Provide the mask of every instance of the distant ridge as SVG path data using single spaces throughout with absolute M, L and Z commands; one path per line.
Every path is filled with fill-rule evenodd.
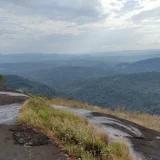
M 40 94 L 48 97 L 61 96 L 64 94 L 60 92 L 55 89 L 48 87 L 48 86 L 35 81 L 29 80 L 18 76 L 12 75 L 8 75 L 4 77 L 6 78 L 6 85 L 8 89 L 22 90 L 22 91 L 31 93 L 40 95 Z
M 154 58 L 138 61 L 131 64 L 127 64 L 123 65 L 126 66 L 121 68 L 121 69 L 123 73 L 131 73 L 144 72 L 159 71 L 160 71 L 160 58 L 158 57 L 159 58 Z
M 124 62 L 131 61 L 131 62 L 140 60 L 158 57 L 160 57 L 160 50 L 156 49 L 158 50 L 129 50 L 119 51 L 101 52 L 88 53 L 74 54 L 60 54 L 52 53 L 54 54 L 40 53 L 29 53 L 11 54 L 0 54 L 0 63 L 9 63 L 28 62 L 38 62 L 49 61 L 62 60 L 81 59 L 104 60 L 103 60 L 110 62 L 108 61 Z
M 87 81 L 81 83 L 79 82 L 74 82 L 74 84 L 69 87 L 68 86 L 67 92 L 71 92 L 69 93 L 75 98 L 81 101 L 85 101 L 90 103 L 91 104 L 101 106 L 103 107 L 116 108 L 117 106 L 124 107 L 125 110 L 133 110 L 143 112 L 147 112 L 153 114 L 160 114 L 160 72 L 145 72 L 147 73 L 142 73 L 128 74 L 106 77 L 91 79 Z

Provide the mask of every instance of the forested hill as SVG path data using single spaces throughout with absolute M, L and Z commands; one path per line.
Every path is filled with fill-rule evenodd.
M 118 64 L 116 67 L 116 69 L 120 70 L 120 74 L 121 72 L 124 73 L 132 73 L 147 72 L 156 71 L 160 71 L 160 58 L 150 58 L 152 59 L 148 59 L 139 61 L 129 64 L 130 63 L 126 64 L 128 63 L 124 64 L 126 63 L 122 64 Z
M 92 104 L 107 107 L 113 108 L 119 106 L 125 106 L 125 109 L 130 110 L 130 109 L 138 111 L 144 111 L 155 114 L 160 114 L 160 73 L 158 72 L 151 72 L 149 73 L 141 73 L 125 75 L 119 75 L 108 77 L 88 80 L 88 81 L 82 83 L 78 82 L 77 85 L 74 82 L 73 87 L 68 88 L 68 92 L 71 91 L 70 93 L 73 97 L 82 101 L 86 101 Z
M 35 94 L 41 94 L 48 97 L 53 96 L 62 96 L 63 94 L 55 89 L 51 88 L 48 86 L 35 81 L 29 80 L 18 76 L 10 75 L 6 75 L 8 76 L 4 76 L 6 80 L 6 86 L 8 89 L 23 90 L 23 91 Z
M 30 80 L 17 76 L 5 76 L 6 80 L 7 88 L 18 89 L 35 94 L 42 94 L 50 97 L 56 96 L 60 96 L 77 99 L 81 101 L 85 101 L 91 104 L 97 105 L 103 107 L 116 108 L 117 106 L 124 107 L 125 105 L 125 110 L 133 110 L 143 112 L 147 112 L 153 114 L 160 114 L 160 72 L 147 72 L 145 73 L 139 73 L 119 75 L 107 77 L 98 78 L 94 78 L 87 80 L 81 80 L 75 81 L 71 84 L 67 86 L 64 91 L 63 89 L 64 94 L 51 87 L 40 83 L 35 81 Z

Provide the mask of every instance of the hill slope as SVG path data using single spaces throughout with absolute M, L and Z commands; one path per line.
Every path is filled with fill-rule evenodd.
M 35 81 L 33 81 L 17 76 L 11 75 L 7 75 L 6 77 L 5 75 L 6 83 L 7 88 L 11 89 L 15 89 L 16 90 L 20 89 L 27 92 L 35 94 L 41 94 L 47 96 L 59 96 L 63 94 L 61 93 L 56 90 L 49 87 L 48 86 Z
M 113 75 L 113 72 L 106 70 L 101 69 L 93 67 L 89 67 L 75 66 L 60 66 L 62 67 L 57 67 L 52 69 L 46 70 L 42 70 L 32 75 L 33 78 L 39 81 L 49 85 L 52 86 L 54 85 L 55 86 L 59 89 L 63 89 L 65 88 L 76 80 L 86 80 L 90 78 L 102 77 L 105 76 L 109 75 Z
M 59 89 L 64 89 L 67 85 L 71 84 L 75 80 L 85 80 L 89 78 L 99 77 L 112 75 L 117 73 L 110 69 L 112 65 L 108 64 L 99 64 L 99 62 L 86 61 L 76 60 L 72 61 L 74 62 L 69 61 L 65 61 L 61 62 L 60 61 L 56 62 L 54 61 L 50 62 L 28 63 L 8 63 L 0 64 L 0 70 L 1 74 L 12 75 L 16 75 L 21 76 L 26 78 L 30 78 L 50 86 L 56 87 Z M 72 63 L 77 63 L 77 65 Z
M 140 111 L 145 111 L 150 113 L 159 114 L 160 114 L 160 73 L 156 72 L 152 72 L 150 73 L 144 73 L 125 75 L 119 75 L 115 76 L 96 79 L 92 79 L 82 83 L 73 84 L 74 88 L 72 87 L 71 86 L 72 90 L 70 93 L 73 97 L 79 100 L 86 101 L 92 104 L 107 107 L 113 108 L 119 106 L 126 106 L 126 108 L 124 109 L 131 110 L 129 109 Z
M 129 64 L 126 63 L 117 65 L 117 66 L 114 67 L 119 70 L 123 73 L 133 73 L 144 72 L 159 71 L 160 71 L 160 58 L 153 58 L 151 59 L 143 60 L 135 62 L 131 64 L 127 63 Z

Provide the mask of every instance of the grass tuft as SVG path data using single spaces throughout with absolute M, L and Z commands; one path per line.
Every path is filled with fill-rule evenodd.
M 88 121 L 72 113 L 65 111 L 51 108 L 48 104 L 48 102 L 45 98 L 37 97 L 36 98 L 32 98 L 26 101 L 23 107 L 17 120 L 18 124 L 25 124 L 40 128 L 44 133 L 48 134 L 48 136 L 57 138 L 61 146 L 69 155 L 73 157 L 80 158 L 83 160 L 132 160 L 129 154 L 129 147 L 124 144 L 119 142 L 115 142 L 108 144 L 107 141 L 107 135 L 103 133 L 99 133 Z

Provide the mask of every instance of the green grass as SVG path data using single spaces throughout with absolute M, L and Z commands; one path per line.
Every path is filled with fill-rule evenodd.
M 18 124 L 26 124 L 40 129 L 51 138 L 55 139 L 62 148 L 72 157 L 80 158 L 83 160 L 132 160 L 129 154 L 129 150 L 128 146 L 123 143 L 119 142 L 108 143 L 108 138 L 106 134 L 98 132 L 88 121 L 72 113 L 65 111 L 51 108 L 48 104 L 48 102 L 45 98 L 35 97 L 37 98 L 32 98 L 25 102 L 23 107 L 17 120 Z

